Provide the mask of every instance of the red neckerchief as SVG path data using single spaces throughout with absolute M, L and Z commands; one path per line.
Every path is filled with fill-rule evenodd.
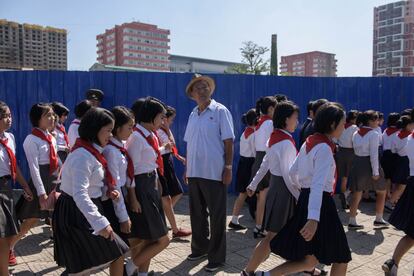
M 0 137 L 0 144 L 6 149 L 10 162 L 10 170 L 13 181 L 15 181 L 16 177 L 17 168 L 17 164 L 15 155 L 11 148 L 8 145 L 8 138 L 1 139 Z
M 284 140 L 288 140 L 292 142 L 293 146 L 296 148 L 295 142 L 293 138 L 289 135 L 283 131 L 279 129 L 275 129 L 271 134 L 270 138 L 269 139 L 268 146 L 269 148 L 275 144 L 280 142 Z
M 385 131 L 385 132 L 387 135 L 388 136 L 392 135 L 393 134 L 399 130 L 397 127 L 391 126 L 392 127 L 388 127 Z
M 33 128 L 32 131 L 32 135 L 33 135 L 47 142 L 49 146 L 49 164 L 50 162 L 49 170 L 51 176 L 58 168 L 59 164 L 57 154 L 53 145 L 52 140 L 52 136 L 51 134 L 45 135 L 44 132 L 37 128 Z
M 139 128 L 135 127 L 134 126 L 134 131 L 136 131 L 142 135 L 147 142 L 153 149 L 155 152 L 157 156 L 157 158 L 156 163 L 157 163 L 160 174 L 163 175 L 164 171 L 163 161 L 159 148 L 159 141 L 153 132 L 152 135 L 148 135 L 146 138 L 144 134 Z
M 359 128 L 358 133 L 361 137 L 365 136 L 367 133 L 373 130 L 372 128 L 362 126 L 362 127 Z
M 249 136 L 254 133 L 255 129 L 254 131 L 254 128 L 250 127 L 246 127 L 243 133 L 246 140 L 247 139 L 248 139 Z
M 399 138 L 402 139 L 403 139 L 409 136 L 412 132 L 411 132 L 407 130 L 404 129 L 400 131 L 398 135 Z
M 333 154 L 335 152 L 336 146 L 327 136 L 319 133 L 315 133 L 307 138 L 306 141 L 306 153 L 309 153 L 313 147 L 321 143 L 326 143 L 331 149 Z M 335 194 L 337 179 L 337 171 L 335 168 L 335 174 L 334 178 L 333 191 L 331 194 Z
M 125 148 L 115 144 L 114 142 L 110 141 L 109 140 L 109 144 L 113 146 L 118 149 L 121 153 L 123 155 L 124 155 L 127 160 L 127 175 L 130 180 L 133 181 L 134 177 L 134 169 L 133 162 L 130 156 Z
M 346 129 L 353 125 L 352 123 L 345 123 L 345 129 Z
M 65 142 L 67 147 L 68 145 L 69 147 L 69 141 L 68 136 L 65 130 L 65 127 L 62 125 L 57 124 L 56 127 L 59 131 L 63 133 Z
M 109 197 L 110 193 L 115 190 L 115 187 L 116 183 L 114 179 L 109 170 L 108 166 L 107 161 L 102 153 L 97 150 L 91 143 L 83 139 L 79 138 L 77 138 L 75 143 L 71 150 L 71 152 L 72 152 L 79 148 L 83 148 L 93 155 L 102 166 L 104 170 L 105 175 L 105 179 L 104 184 L 108 187 L 107 196 Z
M 257 130 L 258 130 L 264 122 L 268 120 L 272 120 L 272 118 L 270 116 L 266 115 L 262 115 L 259 119 L 257 124 L 255 128 Z
M 159 129 L 162 130 L 168 137 L 169 141 L 173 143 L 174 144 L 171 150 L 174 156 L 177 156 L 178 154 L 178 150 L 175 143 L 174 138 L 172 136 L 171 130 L 170 132 L 169 130 L 162 127 Z

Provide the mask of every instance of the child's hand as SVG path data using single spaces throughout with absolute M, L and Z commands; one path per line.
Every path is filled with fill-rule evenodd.
M 307 222 L 304 226 L 300 231 L 300 233 L 305 240 L 306 241 L 311 241 L 313 238 L 316 232 L 318 226 L 318 222 L 310 219 Z
M 118 191 L 114 190 L 110 192 L 109 192 L 108 196 L 111 200 L 118 201 L 119 199 L 120 193 Z

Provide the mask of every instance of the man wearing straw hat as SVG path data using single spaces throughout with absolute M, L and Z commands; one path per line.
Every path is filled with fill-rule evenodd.
M 212 78 L 196 74 L 186 87 L 186 93 L 189 98 L 195 101 L 197 105 L 190 114 L 184 138 L 187 143 L 187 163 L 186 172 L 189 188 L 190 214 L 192 231 L 191 252 L 187 259 L 191 261 L 202 259 L 207 256 L 208 263 L 204 270 L 212 272 L 224 265 L 226 252 L 226 213 L 227 185 L 231 183 L 232 177 L 233 147 L 234 135 L 232 115 L 226 107 L 211 98 L 215 88 L 215 83 Z M 210 217 L 210 228 L 207 222 Z

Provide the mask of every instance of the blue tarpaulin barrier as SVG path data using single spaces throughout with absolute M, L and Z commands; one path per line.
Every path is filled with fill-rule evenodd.
M 185 156 L 185 145 L 183 138 L 188 117 L 195 103 L 186 97 L 185 88 L 193 74 L 138 72 L 91 72 L 69 71 L 5 71 L 0 73 L 0 100 L 4 101 L 10 106 L 13 117 L 13 125 L 11 131 L 15 134 L 17 145 L 17 159 L 25 175 L 28 176 L 28 169 L 22 146 L 23 141 L 31 129 L 28 113 L 32 105 L 38 102 L 60 101 L 73 111 L 76 104 L 84 98 L 85 92 L 88 88 L 98 88 L 104 90 L 105 96 L 102 106 L 109 109 L 116 105 L 124 105 L 130 107 L 137 98 L 150 95 L 157 98 L 177 109 L 177 116 L 172 129 L 175 135 L 179 151 Z M 352 109 L 364 110 L 371 109 L 382 111 L 386 115 L 391 112 L 399 112 L 404 109 L 414 106 L 414 78 L 404 77 L 383 77 L 379 78 L 369 77 L 330 78 L 261 76 L 249 75 L 213 74 L 216 84 L 216 90 L 213 97 L 227 107 L 233 115 L 236 138 L 235 144 L 234 173 L 237 166 L 239 147 L 239 138 L 244 128 L 241 122 L 241 115 L 254 106 L 257 98 L 264 95 L 285 94 L 301 107 L 301 122 L 306 118 L 306 104 L 311 100 L 322 98 L 340 102 L 347 110 Z M 183 166 L 176 162 L 179 178 L 183 173 Z M 71 112 L 66 125 L 75 117 Z M 228 191 L 234 191 L 234 182 Z

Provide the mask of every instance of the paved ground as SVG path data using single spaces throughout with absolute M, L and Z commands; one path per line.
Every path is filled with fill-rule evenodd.
M 357 221 L 365 225 L 365 229 L 361 231 L 349 231 L 345 228 L 353 258 L 348 267 L 348 275 L 362 276 L 383 275 L 381 268 L 382 263 L 391 256 L 396 244 L 403 234 L 392 228 L 380 230 L 376 229 L 372 226 L 374 211 L 374 203 L 362 203 L 361 212 Z M 19 264 L 10 271 L 15 275 L 59 275 L 64 270 L 56 266 L 53 260 L 53 245 L 51 240 L 49 226 L 41 225 L 33 229 L 32 234 L 23 239 L 16 247 L 16 253 Z M 158 275 L 210 275 L 202 270 L 207 261 L 189 262 L 184 259 L 190 252 L 190 239 L 172 241 L 168 248 L 153 260 L 151 268 Z M 227 262 L 225 267 L 215 275 L 238 275 L 246 263 L 257 241 L 253 239 L 253 235 L 251 230 L 239 232 L 227 231 Z M 177 217 L 179 224 L 184 227 L 189 227 L 188 204 L 188 199 L 185 195 L 176 208 Z M 400 265 L 399 275 L 413 275 L 414 263 L 414 248 L 403 259 Z M 267 261 L 260 266 L 259 270 L 266 270 L 284 261 L 280 258 L 272 255 Z M 251 228 L 254 224 L 247 213 L 247 209 L 243 209 L 244 217 L 240 220 Z M 227 207 L 228 220 L 230 220 L 231 209 L 235 198 L 230 196 Z M 340 216 L 343 222 L 347 222 L 347 214 L 340 211 Z M 107 271 L 102 271 L 96 275 L 108 275 Z M 324 269 L 329 270 L 329 266 Z

